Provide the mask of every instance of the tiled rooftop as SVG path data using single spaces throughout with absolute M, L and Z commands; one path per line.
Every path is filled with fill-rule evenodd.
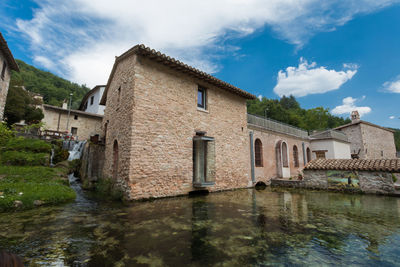
M 305 170 L 336 170 L 373 171 L 400 172 L 400 159 L 317 159 L 311 161 L 305 166 Z

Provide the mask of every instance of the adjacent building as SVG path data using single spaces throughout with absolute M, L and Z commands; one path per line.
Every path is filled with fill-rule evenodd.
M 101 133 L 101 129 L 103 116 L 97 114 L 85 112 L 78 110 L 68 110 L 66 102 L 63 107 L 59 107 L 45 104 L 43 104 L 42 108 L 44 116 L 42 122 L 44 122 L 46 130 L 63 133 L 73 137 L 76 140 L 86 140 L 95 135 L 99 135 Z
M 0 71 L 1 69 L 0 76 L 0 121 L 2 121 L 4 116 L 4 109 L 6 102 L 8 91 L 11 75 L 11 70 L 18 71 L 19 73 L 19 68 L 8 46 L 6 41 L 0 32 Z
M 351 145 L 346 134 L 342 132 L 334 130 L 327 130 L 310 135 L 311 151 L 312 154 L 311 159 L 351 159 L 350 145 Z
M 97 85 L 85 95 L 81 102 L 79 109 L 79 110 L 100 115 L 104 115 L 104 112 L 105 106 L 100 104 L 100 101 L 104 92 L 106 86 L 104 85 Z
M 394 139 L 394 131 L 365 121 L 361 120 L 358 111 L 353 111 L 351 115 L 352 122 L 334 129 L 346 134 L 350 142 L 351 154 L 352 158 L 369 159 L 393 159 L 397 157 Z

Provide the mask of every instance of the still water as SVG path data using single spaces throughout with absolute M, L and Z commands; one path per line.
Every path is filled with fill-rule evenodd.
M 78 192 L 77 202 L 55 207 L 44 207 L 30 211 L 0 214 L 0 247 L 24 257 L 30 266 L 44 265 L 67 266 L 205 266 L 272 266 L 321 265 L 350 265 L 389 266 L 400 265 L 400 198 L 306 191 L 266 190 L 259 191 L 248 189 L 212 194 L 205 196 L 172 198 L 146 202 L 137 202 L 125 207 L 120 204 L 104 203 L 88 199 L 74 182 L 73 186 Z

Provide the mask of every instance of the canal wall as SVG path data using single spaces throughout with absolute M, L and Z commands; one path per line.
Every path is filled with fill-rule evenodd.
M 271 186 L 275 186 L 299 188 L 318 189 L 334 191 L 346 191 L 367 193 L 374 194 L 400 195 L 399 186 L 397 183 L 400 171 L 400 159 L 384 160 L 338 159 L 316 159 L 307 164 L 303 172 L 303 180 L 289 180 L 275 179 L 271 181 Z
M 104 164 L 104 158 L 105 149 L 104 145 L 96 144 L 89 142 L 85 144 L 82 152 L 81 161 L 81 165 L 79 174 L 83 184 L 87 187 L 92 187 L 94 183 L 98 181 L 102 176 L 102 172 Z

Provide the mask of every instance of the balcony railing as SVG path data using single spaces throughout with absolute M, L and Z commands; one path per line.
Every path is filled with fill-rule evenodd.
M 250 114 L 247 114 L 247 120 L 248 124 L 264 128 L 265 129 L 276 132 L 294 136 L 302 138 L 308 138 L 308 133 L 307 131 L 297 127 L 267 118 L 265 118 L 258 116 Z

